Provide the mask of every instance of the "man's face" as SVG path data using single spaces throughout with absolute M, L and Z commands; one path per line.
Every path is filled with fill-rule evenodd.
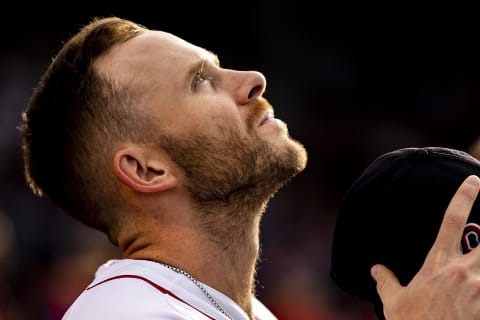
M 306 152 L 301 144 L 290 138 L 285 123 L 273 117 L 273 107 L 262 97 L 267 83 L 261 73 L 250 71 L 239 71 L 222 68 L 214 54 L 168 33 L 157 31 L 148 31 L 114 48 L 106 57 L 99 60 L 96 67 L 122 83 L 132 83 L 146 89 L 141 106 L 151 113 L 162 133 L 158 140 L 159 144 L 168 151 L 173 160 L 185 171 L 187 187 L 197 202 L 227 201 L 239 191 L 263 197 L 270 195 L 291 177 L 303 170 L 306 164 Z

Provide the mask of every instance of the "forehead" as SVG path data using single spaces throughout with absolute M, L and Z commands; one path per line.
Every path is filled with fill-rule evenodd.
M 111 74 L 117 79 L 123 76 L 127 77 L 126 81 L 137 80 L 144 78 L 149 79 L 153 76 L 161 74 L 178 77 L 188 72 L 192 65 L 203 60 L 209 60 L 216 63 L 216 56 L 209 51 L 184 40 L 170 33 L 159 31 L 148 30 L 123 43 L 115 45 L 107 54 L 99 58 L 94 66 L 102 73 Z

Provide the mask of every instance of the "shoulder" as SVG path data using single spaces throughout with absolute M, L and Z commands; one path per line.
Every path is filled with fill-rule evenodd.
M 252 300 L 252 306 L 253 310 L 256 320 L 278 320 L 278 318 L 261 302 L 258 299 L 254 298 Z
M 120 261 L 110 265 L 106 264 L 98 269 L 95 279 L 70 307 L 62 320 L 107 319 L 123 320 L 130 319 L 148 320 L 153 319 L 206 319 L 195 310 L 180 301 L 169 291 L 172 280 L 167 277 L 163 278 L 156 270 L 151 270 L 148 264 L 141 262 Z

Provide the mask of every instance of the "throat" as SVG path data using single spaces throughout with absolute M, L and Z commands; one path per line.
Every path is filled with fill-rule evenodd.
M 251 301 L 252 297 L 255 293 L 255 289 L 254 285 L 255 281 L 256 267 L 259 255 L 259 226 L 262 215 L 258 212 L 255 214 L 236 211 L 237 212 L 226 211 L 204 214 L 201 224 L 201 228 L 206 236 L 206 242 L 210 243 L 212 260 L 218 268 L 213 276 L 218 278 L 212 280 L 217 284 L 221 291 L 230 297 L 249 314 L 251 313 Z M 210 262 L 208 268 L 213 267 Z
M 266 207 L 266 200 L 259 205 L 255 205 L 236 202 L 223 203 L 223 205 L 210 203 L 209 206 L 204 205 L 198 206 L 197 217 L 197 222 L 199 227 L 210 241 L 217 245 L 220 250 L 235 257 L 239 254 L 244 257 L 247 256 L 249 260 L 256 260 L 259 248 L 259 228 L 260 222 Z

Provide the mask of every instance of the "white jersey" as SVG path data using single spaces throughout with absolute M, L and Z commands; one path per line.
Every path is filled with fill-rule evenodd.
M 133 320 L 178 320 L 182 319 L 195 320 L 228 320 L 228 318 L 217 309 L 202 290 L 186 277 L 158 263 L 144 260 L 120 259 L 110 261 L 99 267 L 91 284 L 87 287 L 66 312 L 62 320 Z M 230 298 L 206 284 L 200 283 L 218 303 L 234 320 L 249 320 L 247 314 Z M 252 303 L 254 315 L 257 320 L 278 320 L 258 299 L 253 298 Z

